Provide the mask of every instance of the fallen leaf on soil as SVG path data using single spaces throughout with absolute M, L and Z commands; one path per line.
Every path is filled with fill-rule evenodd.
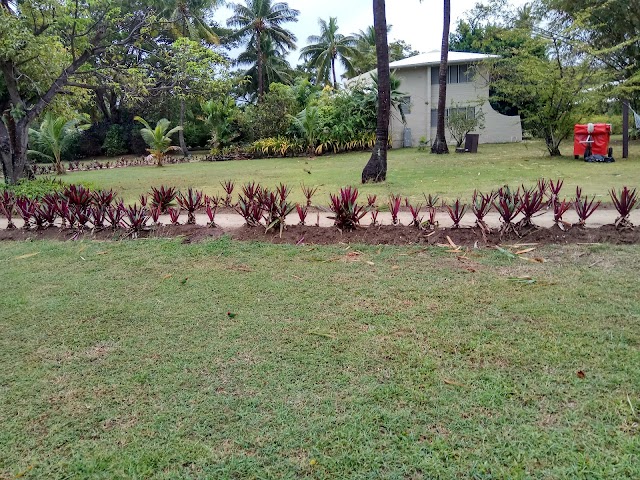
M 105 255 L 109 253 L 108 251 L 99 251 L 101 252 L 97 252 L 96 255 Z
M 16 259 L 24 259 L 32 257 L 37 255 L 41 252 L 35 252 L 27 254 L 26 254 L 16 257 Z
M 243 272 L 252 272 L 252 270 L 249 266 L 245 265 L 234 265 L 229 268 L 232 270 Z
M 536 280 L 529 276 L 524 276 L 520 277 L 509 277 L 508 280 L 520 283 L 527 284 L 535 284 Z
M 172 277 L 172 274 L 167 274 L 163 276 L 162 279 L 162 280 L 166 280 Z
M 579 372 L 578 370 L 576 374 L 578 378 L 583 379 L 586 377 L 585 372 L 581 370 Z
M 455 381 L 454 380 L 446 379 L 447 378 L 443 379 L 443 381 L 445 384 L 450 385 L 462 387 L 466 387 L 467 386 L 463 384 Z
M 371 261 L 367 261 L 367 263 L 366 261 L 367 265 L 374 266 L 375 264 L 375 263 Z
M 459 248 L 453 241 L 449 236 L 446 236 L 446 238 L 449 243 L 449 245 L 455 249 L 457 249 Z
M 394 265 L 390 268 L 393 270 L 398 270 L 400 267 L 398 265 Z
M 543 258 L 539 257 L 526 257 L 520 256 L 521 259 L 527 261 L 534 263 L 544 263 L 547 261 Z
M 521 250 L 515 252 L 516 255 L 519 255 L 530 252 L 536 249 L 536 247 L 531 247 L 529 248 L 528 248 Z

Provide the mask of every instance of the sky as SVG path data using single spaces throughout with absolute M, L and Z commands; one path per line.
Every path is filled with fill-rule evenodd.
M 443 0 L 425 0 L 421 3 L 417 0 L 386 0 L 387 23 L 392 26 L 389 36 L 389 41 L 404 40 L 416 50 L 423 52 L 440 49 L 442 37 Z M 328 20 L 329 16 L 337 17 L 339 32 L 345 35 L 358 32 L 373 24 L 372 0 L 288 0 L 289 6 L 300 11 L 298 22 L 287 24 L 287 28 L 296 35 L 298 48 L 304 47 L 307 43 L 307 37 L 319 33 L 318 18 Z M 453 31 L 458 18 L 464 18 L 464 13 L 474 7 L 478 0 L 451 0 L 451 26 Z M 231 12 L 226 6 L 216 11 L 214 17 L 219 23 L 224 25 Z M 293 67 L 299 63 L 299 53 L 293 53 L 287 58 Z M 511 0 L 511 4 L 520 6 L 528 0 Z

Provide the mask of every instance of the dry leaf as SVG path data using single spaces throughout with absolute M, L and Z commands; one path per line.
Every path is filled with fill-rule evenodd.
M 449 245 L 455 249 L 457 249 L 459 248 L 452 240 L 449 236 L 446 236 L 446 238 L 449 243 Z
M 26 254 L 16 257 L 16 259 L 24 259 L 32 257 L 37 255 L 41 252 L 35 252 L 27 254 Z
M 515 255 L 518 255 L 530 252 L 536 249 L 536 247 L 532 247 L 528 248 L 514 252 L 517 254 Z
M 162 279 L 162 280 L 166 280 L 172 277 L 172 274 L 167 274 L 163 276 Z
M 466 385 L 460 383 L 453 380 L 447 379 L 443 379 L 443 380 L 445 384 L 450 385 L 462 387 L 466 387 Z
M 583 379 L 586 377 L 585 372 L 581 370 L 579 372 L 578 370 L 576 374 L 578 378 Z
M 105 255 L 109 253 L 108 251 L 99 251 L 101 252 L 97 252 L 96 255 Z
M 395 265 L 394 265 L 390 268 L 393 270 L 398 270 L 400 267 L 401 266 Z
M 371 261 L 367 261 L 367 263 L 366 261 L 367 265 L 374 266 L 375 264 L 375 263 Z

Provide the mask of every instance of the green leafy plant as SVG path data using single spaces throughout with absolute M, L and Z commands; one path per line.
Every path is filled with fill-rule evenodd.
M 54 163 L 56 173 L 59 175 L 65 174 L 66 171 L 62 163 L 62 154 L 66 145 L 71 139 L 73 134 L 78 131 L 80 122 L 77 118 L 69 120 L 62 116 L 55 117 L 52 113 L 47 113 L 44 117 L 38 129 L 29 128 L 29 143 L 31 148 L 28 152 L 30 155 L 40 157 L 48 160 Z
M 163 166 L 163 160 L 166 152 L 179 150 L 179 147 L 173 146 L 171 136 L 182 129 L 182 127 L 175 127 L 169 130 L 170 125 L 170 121 L 164 118 L 158 121 L 153 129 L 146 120 L 139 116 L 133 118 L 144 126 L 140 131 L 141 136 L 147 144 L 149 153 L 155 158 L 158 167 Z

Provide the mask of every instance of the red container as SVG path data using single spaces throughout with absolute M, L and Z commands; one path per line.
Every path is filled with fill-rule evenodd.
M 589 124 L 577 124 L 574 128 L 574 156 L 577 158 L 584 155 L 587 146 L 591 145 L 592 154 L 597 154 L 606 156 L 608 153 L 609 144 L 611 132 L 611 124 L 596 123 L 598 124 L 591 124 L 593 127 L 593 131 L 589 132 Z

